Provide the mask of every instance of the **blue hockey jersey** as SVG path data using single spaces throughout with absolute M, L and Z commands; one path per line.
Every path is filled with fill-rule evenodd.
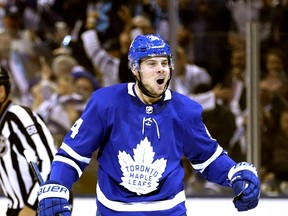
M 125 83 L 103 88 L 94 92 L 82 116 L 76 122 L 66 136 L 52 164 L 52 171 L 50 179 L 60 181 L 67 187 L 71 189 L 73 183 L 78 180 L 84 169 L 88 164 L 94 151 L 99 149 L 98 160 L 97 207 L 103 215 L 132 215 L 160 215 L 179 216 L 185 214 L 185 197 L 183 185 L 184 170 L 181 161 L 182 156 L 186 156 L 195 170 L 201 172 L 206 179 L 224 186 L 229 186 L 227 175 L 230 169 L 235 163 L 225 152 L 215 139 L 211 137 L 202 120 L 202 109 L 200 105 L 187 97 L 167 89 L 161 100 L 154 104 L 148 105 L 143 103 L 136 95 L 134 89 L 134 83 Z

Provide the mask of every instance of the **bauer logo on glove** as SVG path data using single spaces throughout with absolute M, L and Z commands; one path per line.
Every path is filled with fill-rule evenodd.
M 38 216 L 71 216 L 71 206 L 68 201 L 70 196 L 70 192 L 68 188 L 64 186 L 59 182 L 51 180 L 48 180 L 45 184 L 41 186 L 39 191 L 38 194 L 39 205 L 38 206 Z
M 52 197 L 65 198 L 67 200 L 69 200 L 69 190 L 65 187 L 61 185 L 53 184 L 49 184 L 41 187 L 38 193 L 38 199 L 40 200 L 44 199 L 48 197 Z

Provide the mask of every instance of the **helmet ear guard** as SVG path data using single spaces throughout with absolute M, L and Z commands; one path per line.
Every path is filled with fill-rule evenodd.
M 129 65 L 131 70 L 139 70 L 140 66 L 139 62 L 130 62 Z
M 144 58 L 150 57 L 161 56 L 167 56 L 171 70 L 174 70 L 174 63 L 170 47 L 169 45 L 160 35 L 156 34 L 149 34 L 145 35 L 138 35 L 132 42 L 130 46 L 128 56 L 130 70 L 134 67 L 139 71 L 140 69 L 140 60 Z

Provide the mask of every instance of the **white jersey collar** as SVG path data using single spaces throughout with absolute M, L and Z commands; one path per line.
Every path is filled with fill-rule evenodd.
M 129 82 L 127 86 L 128 88 L 128 94 L 132 96 L 136 97 L 136 96 L 133 90 L 133 86 L 136 84 L 134 82 L 130 82 L 130 84 Z M 164 101 L 171 100 L 172 96 L 171 92 L 168 88 L 165 92 L 164 99 Z

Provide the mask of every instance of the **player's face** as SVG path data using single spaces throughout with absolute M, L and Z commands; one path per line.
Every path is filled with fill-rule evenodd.
M 161 97 L 164 91 L 168 80 L 169 80 L 170 76 L 170 71 L 168 58 L 164 56 L 165 57 L 155 57 L 143 59 L 142 60 L 140 64 L 140 68 L 141 80 L 143 84 L 143 85 L 149 92 L 155 96 L 157 96 Z M 139 76 L 139 73 L 134 75 Z

